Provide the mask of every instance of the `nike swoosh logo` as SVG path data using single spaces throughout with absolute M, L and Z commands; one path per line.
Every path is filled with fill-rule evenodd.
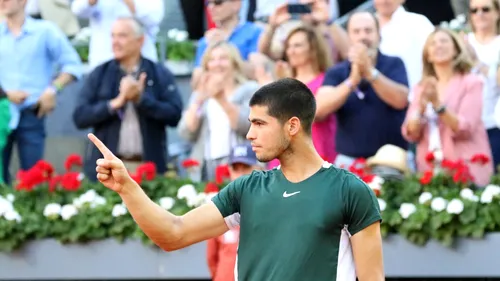
M 283 194 L 284 199 L 285 198 L 290 197 L 299 193 L 301 192 L 299 191 L 291 193 L 287 193 L 286 190 Z

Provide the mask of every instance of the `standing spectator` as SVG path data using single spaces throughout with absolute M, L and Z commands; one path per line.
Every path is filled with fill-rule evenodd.
M 81 61 L 65 35 L 55 24 L 44 20 L 37 20 L 25 15 L 26 0 L 0 0 L 0 12 L 5 15 L 7 21 L 0 23 L 0 36 L 2 42 L 0 46 L 0 82 L 10 102 L 11 119 L 10 126 L 11 132 L 4 150 L 3 161 L 3 170 L 5 182 L 10 183 L 9 166 L 13 145 L 17 144 L 21 167 L 24 170 L 30 169 L 35 163 L 43 158 L 45 145 L 45 116 L 52 112 L 56 104 L 56 94 L 69 83 L 81 76 Z M 59 66 L 61 73 L 55 78 L 55 65 Z
M 173 76 L 162 64 L 153 62 L 141 55 L 141 50 L 145 41 L 145 32 L 139 21 L 130 17 L 117 19 L 112 28 L 112 45 L 115 59 L 104 63 L 95 68 L 89 75 L 79 95 L 73 118 L 77 127 L 82 129 L 91 127 L 96 135 L 106 144 L 113 153 L 121 157 L 129 170 L 134 171 L 137 166 L 144 162 L 154 162 L 159 173 L 166 172 L 166 126 L 175 127 L 179 121 L 182 109 L 182 102 Z M 97 179 L 94 164 L 101 154 L 96 148 L 92 147 L 85 160 L 85 174 L 92 180 Z
M 9 125 L 10 119 L 10 103 L 4 90 L 0 86 L 0 151 L 4 151 L 3 150 L 7 142 L 10 131 Z M 0 174 L 0 184 L 3 184 L 5 182 L 4 179 L 3 174 Z M 0 158 L 0 171 L 3 171 L 3 162 Z
M 483 107 L 482 118 L 484 125 L 487 130 L 489 141 L 491 147 L 495 167 L 500 164 L 500 129 L 496 124 L 494 118 L 494 110 L 500 94 L 497 81 L 498 68 L 500 64 L 500 5 L 498 0 L 472 0 L 470 3 L 470 24 L 473 31 L 467 35 L 466 40 L 472 48 L 473 57 L 477 66 L 476 69 L 484 78 L 483 100 Z
M 377 16 L 380 23 L 380 32 L 382 39 L 380 43 L 380 51 L 384 54 L 401 58 L 405 65 L 408 77 L 410 89 L 414 86 L 421 80 L 422 68 L 422 60 L 421 56 L 425 42 L 430 33 L 434 30 L 434 25 L 423 15 L 406 11 L 402 4 L 404 0 L 374 0 Z
M 336 146 L 338 154 L 335 162 L 335 166 L 349 166 L 357 158 L 367 158 L 373 156 L 383 145 L 392 144 L 407 150 L 407 143 L 401 135 L 400 128 L 404 120 L 408 99 L 408 82 L 405 68 L 402 59 L 385 55 L 378 50 L 380 40 L 379 25 L 375 16 L 367 12 L 356 12 L 349 19 L 347 25 L 347 31 L 352 45 L 349 51 L 349 60 L 340 63 L 327 71 L 323 85 L 316 95 L 317 103 L 317 120 L 323 120 L 331 114 L 335 114 L 337 118 Z
M 133 0 L 74 0 L 71 7 L 73 12 L 79 17 L 90 20 L 91 35 L 89 51 L 89 65 L 92 69 L 97 66 L 113 58 L 111 39 L 111 31 L 113 23 L 120 17 L 132 16 L 138 19 L 145 29 L 145 40 L 142 51 L 143 56 L 155 62 L 158 60 L 158 54 L 155 43 L 160 24 L 164 15 L 164 0 L 149 0 L 145 1 Z
M 202 169 L 195 174 L 190 175 L 192 179 L 197 181 L 214 179 L 216 166 L 227 163 L 231 147 L 246 142 L 246 135 L 250 127 L 249 117 L 249 101 L 259 86 L 256 82 L 247 80 L 243 71 L 243 62 L 237 48 L 227 42 L 220 42 L 209 47 L 202 59 L 203 74 L 200 82 L 191 95 L 189 104 L 183 115 L 178 127 L 180 136 L 193 144 L 190 157 L 201 163 Z
M 42 19 L 53 22 L 55 24 L 63 31 L 66 36 L 71 37 L 77 34 L 80 30 L 80 26 L 77 18 L 71 10 L 71 0 L 27 0 L 26 13 L 30 16 L 36 19 Z
M 292 77 L 302 82 L 307 85 L 314 95 L 323 83 L 326 70 L 332 65 L 329 51 L 326 43 L 324 39 L 317 30 L 310 26 L 301 26 L 291 31 L 285 41 L 285 59 L 288 63 L 281 61 L 276 64 L 278 78 Z M 329 162 L 333 163 L 336 157 L 335 142 L 336 125 L 335 116 L 332 114 L 323 120 L 312 123 L 312 138 L 315 148 L 322 157 Z M 270 162 L 270 169 L 279 165 L 279 161 L 276 159 Z M 272 82 L 269 76 L 259 80 L 262 84 Z M 257 77 L 262 77 L 262 74 L 258 74 Z
M 205 22 L 204 18 L 205 8 L 205 0 L 178 0 L 183 14 L 186 27 L 190 39 L 195 40 L 199 40 L 203 36 L 205 28 Z M 208 21 L 210 28 L 210 19 L 208 15 L 206 17 Z M 168 0 L 171 1 L 176 1 L 174 0 Z
M 210 273 L 213 281 L 234 281 L 234 272 L 237 254 L 239 238 L 239 225 L 237 227 L 230 229 L 221 236 L 207 240 L 207 261 Z M 229 170 L 230 180 L 234 181 L 242 176 L 251 174 L 253 170 L 261 170 L 261 166 L 250 144 L 246 143 L 246 144 L 237 145 L 232 150 L 229 159 Z
M 455 160 L 466 160 L 479 153 L 486 155 L 491 159 L 491 152 L 486 132 L 481 118 L 482 112 L 482 92 L 483 84 L 480 78 L 474 74 L 470 74 L 472 63 L 460 39 L 450 31 L 442 29 L 438 29 L 429 36 L 423 52 L 424 62 L 423 81 L 415 90 L 415 97 L 410 105 L 402 131 L 406 139 L 417 143 L 417 167 L 419 171 L 425 171 L 431 168 L 430 164 L 426 162 L 426 155 L 430 152 L 442 154 L 444 159 Z M 493 171 L 493 166 L 491 161 L 484 166 L 471 165 L 470 170 L 476 184 L 481 186 L 488 184 Z

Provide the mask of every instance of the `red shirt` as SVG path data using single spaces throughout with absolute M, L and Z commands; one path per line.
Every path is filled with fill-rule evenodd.
M 212 277 L 212 281 L 234 281 L 234 272 L 236 260 L 239 238 L 239 226 L 238 228 L 232 229 L 220 236 L 207 241 L 207 262 Z

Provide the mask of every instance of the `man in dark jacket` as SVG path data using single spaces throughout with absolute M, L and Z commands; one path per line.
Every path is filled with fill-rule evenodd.
M 166 171 L 166 126 L 176 127 L 179 122 L 183 106 L 181 98 L 172 75 L 163 65 L 155 63 L 141 56 L 141 48 L 144 41 L 144 32 L 140 23 L 132 18 L 120 18 L 115 23 L 112 30 L 112 47 L 115 58 L 98 66 L 89 75 L 81 91 L 73 117 L 76 126 L 81 129 L 92 127 L 95 135 L 99 137 L 112 151 L 127 163 L 129 171 L 133 172 L 140 163 L 147 162 L 155 163 L 159 174 Z M 100 152 L 93 147 L 86 154 L 85 173 L 89 179 L 95 180 L 95 161 L 99 158 Z

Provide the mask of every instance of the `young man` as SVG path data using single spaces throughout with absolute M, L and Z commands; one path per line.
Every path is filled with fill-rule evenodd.
M 315 117 L 316 107 L 315 98 L 305 84 L 293 79 L 283 79 L 264 86 L 255 93 L 250 102 L 250 116 L 251 126 L 247 136 L 259 161 L 266 162 L 278 157 L 281 166 L 269 171 L 255 171 L 250 175 L 241 177 L 230 184 L 213 198 L 213 204 L 206 204 L 181 216 L 176 216 L 164 210 L 149 199 L 138 184 L 131 179 L 122 162 L 107 149 L 93 134 L 88 136 L 105 157 L 97 161 L 97 177 L 107 187 L 119 194 L 141 229 L 159 246 L 168 251 L 173 251 L 222 234 L 240 223 L 240 236 L 235 279 L 250 281 L 300 281 L 304 280 L 325 281 L 355 281 L 357 276 L 360 281 L 384 281 L 382 246 L 380 227 L 381 217 L 377 200 L 370 188 L 357 177 L 324 161 L 315 150 L 311 138 L 311 126 Z M 234 214 L 241 213 L 241 219 Z
M 238 226 L 229 230 L 222 235 L 208 240 L 207 243 L 207 262 L 212 279 L 212 281 L 234 281 L 234 269 L 236 260 L 240 230 Z M 231 181 L 233 181 L 243 176 L 251 174 L 253 170 L 261 170 L 262 168 L 257 159 L 257 157 L 250 144 L 249 143 L 235 146 L 232 150 L 229 159 L 229 173 Z

